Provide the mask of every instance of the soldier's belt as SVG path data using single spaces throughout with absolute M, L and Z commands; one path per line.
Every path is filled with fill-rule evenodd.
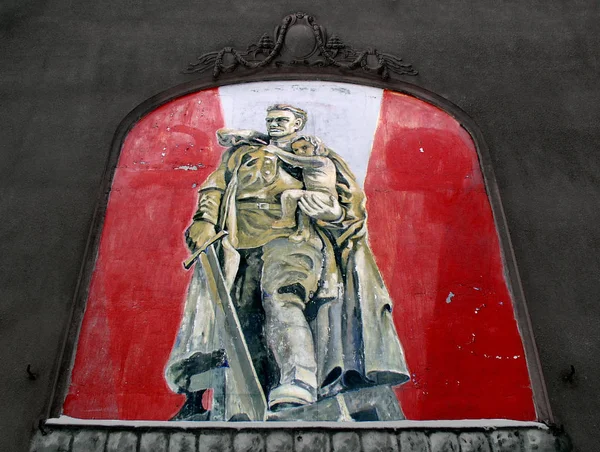
M 236 207 L 241 210 L 272 210 L 281 211 L 281 205 L 277 204 L 261 202 L 247 201 L 241 201 L 237 200 L 236 203 Z

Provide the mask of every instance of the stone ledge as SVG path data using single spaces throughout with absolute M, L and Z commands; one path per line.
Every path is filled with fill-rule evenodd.
M 237 430 L 201 427 L 192 429 L 95 427 L 53 426 L 36 433 L 31 444 L 30 452 L 68 452 L 106 450 L 113 451 L 200 452 L 210 451 L 221 452 L 271 452 L 282 451 L 325 452 L 359 451 L 368 452 L 568 452 L 572 450 L 569 439 L 563 434 L 557 434 L 548 429 L 535 428 L 451 429 L 428 428 L 412 429 L 355 429 L 343 428 L 337 429 L 299 428 L 263 428 L 259 429 L 245 428 Z

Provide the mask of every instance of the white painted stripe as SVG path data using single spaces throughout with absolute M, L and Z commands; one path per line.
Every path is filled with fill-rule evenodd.
M 191 421 L 142 421 L 77 419 L 67 416 L 61 416 L 57 418 L 51 418 L 46 421 L 46 425 L 63 426 L 119 427 L 142 428 L 150 427 L 158 428 L 205 428 L 260 429 L 299 428 L 329 428 L 336 429 L 340 428 L 365 429 L 387 429 L 391 428 L 398 429 L 433 428 L 437 429 L 454 428 L 503 428 L 507 427 L 516 428 L 534 428 L 548 430 L 547 426 L 541 422 L 508 420 L 502 419 L 460 420 L 410 421 L 344 422 L 316 422 L 294 421 L 279 422 L 275 421 L 267 422 L 257 422 Z
M 383 89 L 342 83 L 311 81 L 279 81 L 277 82 L 261 82 L 224 86 L 219 88 L 221 102 L 226 128 L 253 129 L 265 132 L 265 124 L 264 120 L 267 107 L 277 103 L 286 103 L 307 110 L 309 119 L 303 133 L 316 136 L 322 139 L 325 144 L 343 157 L 351 168 L 361 186 L 364 181 L 379 115 Z

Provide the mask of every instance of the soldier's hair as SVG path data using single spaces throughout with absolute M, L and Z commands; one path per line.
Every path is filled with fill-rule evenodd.
M 300 141 L 306 141 L 313 145 L 315 149 L 314 154 L 318 156 L 322 156 L 327 155 L 327 150 L 321 139 L 317 137 L 309 135 L 300 135 L 293 139 L 290 144 Z
M 298 130 L 302 130 L 306 124 L 308 117 L 307 112 L 301 109 L 288 104 L 275 104 L 267 108 L 267 112 L 278 110 L 288 111 L 294 114 L 295 118 L 302 120 L 302 124 Z

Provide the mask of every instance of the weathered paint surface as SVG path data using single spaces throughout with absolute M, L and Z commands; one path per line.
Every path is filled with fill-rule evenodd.
M 443 111 L 407 95 L 344 84 L 284 82 L 242 85 L 201 92 L 178 99 L 145 116 L 132 130 L 125 141 L 114 180 L 74 366 L 70 391 L 64 406 L 64 414 L 78 418 L 167 420 L 179 410 L 185 399 L 169 391 L 162 375 L 177 329 L 190 276 L 180 265 L 189 254 L 182 237 L 196 206 L 197 187 L 215 168 L 224 149 L 216 143 L 215 131 L 221 127 L 263 128 L 264 107 L 275 102 L 290 102 L 309 111 L 308 133 L 317 135 L 344 158 L 363 182 L 367 197 L 369 240 L 384 279 L 394 301 L 394 319 L 411 371 L 411 380 L 396 391 L 408 420 L 502 418 L 532 420 L 535 415 L 523 348 L 504 276 L 499 243 L 472 140 L 459 124 Z

